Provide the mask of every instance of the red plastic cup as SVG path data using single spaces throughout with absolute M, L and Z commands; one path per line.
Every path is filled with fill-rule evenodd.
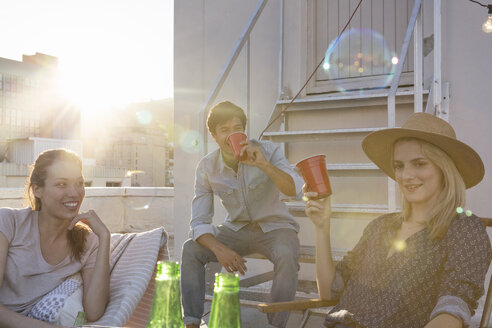
M 301 161 L 296 164 L 300 171 L 302 176 L 306 183 L 307 190 L 319 193 L 317 198 L 323 198 L 331 195 L 332 193 L 325 160 L 325 155 L 316 155 L 305 159 Z
M 230 134 L 227 139 L 233 151 L 236 160 L 241 161 L 243 161 L 247 159 L 247 154 L 245 153 L 240 158 L 240 153 L 242 146 L 240 143 L 246 140 L 247 138 L 246 134 L 240 132 Z

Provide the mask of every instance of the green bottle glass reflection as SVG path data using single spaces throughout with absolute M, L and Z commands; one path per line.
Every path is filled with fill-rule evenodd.
M 77 315 L 76 319 L 73 325 L 75 327 L 82 326 L 86 324 L 86 313 L 81 311 L 79 311 Z
M 241 328 L 239 291 L 239 277 L 237 274 L 225 273 L 217 273 L 215 281 L 210 318 L 208 325 L 209 328 Z
M 151 312 L 149 322 L 146 327 L 149 328 L 183 328 L 184 326 L 182 318 L 180 290 L 180 273 L 179 264 L 176 262 L 165 262 L 159 261 L 157 264 L 157 272 L 155 280 L 155 290 Z

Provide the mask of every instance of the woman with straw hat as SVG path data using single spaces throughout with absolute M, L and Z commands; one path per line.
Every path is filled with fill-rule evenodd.
M 454 129 L 445 121 L 430 114 L 416 113 L 411 115 L 401 128 L 385 129 L 371 133 L 362 142 L 363 149 L 369 158 L 389 176 L 397 182 L 402 194 L 402 211 L 381 216 L 369 223 L 357 245 L 336 266 L 332 260 L 330 241 L 330 225 L 331 207 L 330 198 L 315 200 L 317 193 L 307 192 L 306 212 L 316 227 L 316 266 L 318 290 L 322 299 L 340 299 L 338 303 L 326 317 L 325 326 L 338 328 L 349 327 L 407 328 L 418 327 L 467 327 L 483 291 L 484 280 L 492 255 L 489 238 L 479 218 L 467 210 L 464 214 L 465 190 L 478 184 L 484 176 L 484 168 L 481 158 L 471 147 L 456 139 Z

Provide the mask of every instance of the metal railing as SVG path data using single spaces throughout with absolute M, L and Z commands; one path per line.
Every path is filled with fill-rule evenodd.
M 249 59 L 249 42 L 250 34 L 268 1 L 269 0 L 261 0 L 254 11 L 241 35 L 238 40 L 225 65 L 222 71 L 219 75 L 206 100 L 204 105 L 199 112 L 199 130 L 203 140 L 202 155 L 208 154 L 208 134 L 206 128 L 206 120 L 208 112 L 215 101 L 219 92 L 223 85 L 239 55 L 246 44 L 248 50 L 247 59 L 247 65 L 246 72 L 247 70 L 248 98 L 248 102 L 245 110 L 249 113 L 249 82 L 250 78 Z

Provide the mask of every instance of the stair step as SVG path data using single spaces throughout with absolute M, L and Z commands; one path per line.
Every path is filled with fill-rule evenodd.
M 263 134 L 264 138 L 285 142 L 291 141 L 303 141 L 317 139 L 334 135 L 338 135 L 337 136 L 346 134 L 350 135 L 357 134 L 367 134 L 371 132 L 388 128 L 386 127 L 373 127 L 369 128 L 358 128 L 338 129 L 316 130 L 310 130 L 288 131 L 282 131 L 266 132 Z
M 376 214 L 380 214 L 389 213 L 388 206 L 385 204 L 333 204 L 332 209 L 333 213 L 353 213 Z M 287 201 L 285 203 L 291 212 L 300 212 L 304 213 L 305 209 L 305 201 Z
M 327 170 L 330 171 L 350 171 L 369 170 L 379 170 L 378 166 L 372 163 L 331 163 L 326 165 Z M 296 169 L 295 163 L 290 166 L 294 169 Z
M 372 163 L 340 163 L 338 164 L 327 164 L 327 170 L 330 171 L 337 171 L 356 170 L 379 170 L 378 166 Z
M 377 89 L 375 90 L 364 90 L 363 93 L 359 91 L 344 92 L 342 93 L 338 92 L 329 94 L 315 95 L 308 96 L 303 98 L 299 98 L 294 101 L 292 105 L 303 104 L 307 104 L 336 102 L 339 103 L 332 107 L 339 108 L 341 103 L 345 102 L 360 101 L 367 101 L 376 100 L 374 103 L 370 102 L 366 104 L 361 104 L 366 106 L 383 104 L 387 103 L 387 98 L 389 94 L 389 89 Z M 395 96 L 397 101 L 401 101 L 401 103 L 406 103 L 413 102 L 413 97 L 415 93 L 413 87 L 411 88 L 399 88 Z M 282 99 L 277 101 L 277 105 L 285 105 L 290 103 L 292 99 Z M 429 90 L 423 90 L 423 94 L 424 96 L 429 94 Z M 332 108 L 331 106 L 324 108 Z

